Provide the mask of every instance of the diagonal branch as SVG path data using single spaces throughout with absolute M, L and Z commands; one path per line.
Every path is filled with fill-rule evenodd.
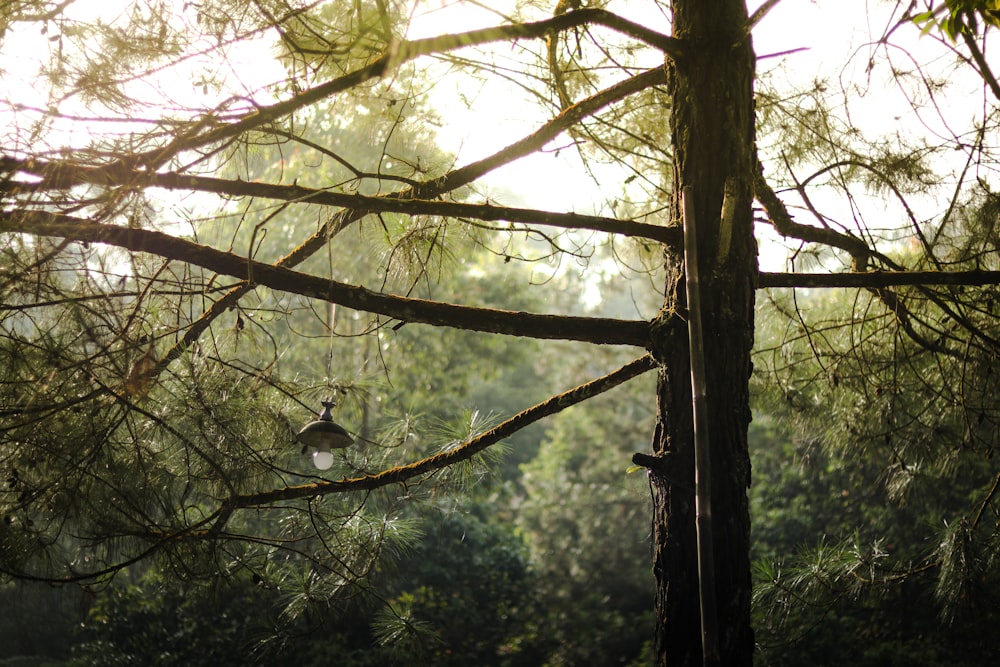
M 460 462 L 465 461 L 538 421 L 607 391 L 657 367 L 655 360 L 647 354 L 606 375 L 549 398 L 521 412 L 482 434 L 443 452 L 406 465 L 398 466 L 375 474 L 332 481 L 326 481 L 256 493 L 233 495 L 223 501 L 219 509 L 190 526 L 178 530 L 163 532 L 149 532 L 142 536 L 151 540 L 150 546 L 132 557 L 94 572 L 74 572 L 65 577 L 33 576 L 25 573 L 0 570 L 24 579 L 53 582 L 87 581 L 121 569 L 144 559 L 177 540 L 190 539 L 213 539 L 224 535 L 225 526 L 237 510 L 332 494 L 371 490 L 425 476 Z
M 493 155 L 455 170 L 441 178 L 400 192 L 387 195 L 386 199 L 404 200 L 421 198 L 429 200 L 468 184 L 488 172 L 538 150 L 584 116 L 595 113 L 605 106 L 647 87 L 663 83 L 665 79 L 664 68 L 658 67 L 629 78 L 595 94 L 559 114 L 529 136 L 502 149 Z M 158 375 L 195 342 L 216 318 L 238 302 L 254 286 L 244 282 L 226 294 L 189 327 L 184 336 L 158 362 L 154 375 Z M 305 261 L 341 231 L 361 219 L 367 211 L 354 209 L 344 209 L 331 218 L 299 246 L 276 262 L 277 267 L 291 268 Z M 23 161 L 0 157 L 0 171 L 22 171 L 43 177 L 43 182 L 50 178 L 52 187 L 61 185 L 55 176 L 64 165 L 49 170 Z M 666 229 L 662 232 L 651 232 L 654 238 L 674 248 L 679 247 L 680 242 L 675 231 Z M 143 172 L 133 172 L 130 179 L 120 184 L 135 187 L 150 174 Z M 97 178 L 107 178 L 110 172 L 104 171 L 96 173 Z
M 491 171 L 537 151 L 582 118 L 595 113 L 606 106 L 648 87 L 664 83 L 666 79 L 664 67 L 656 67 L 623 80 L 564 110 L 533 133 L 487 157 L 454 170 L 437 179 L 385 196 L 396 199 L 433 199 L 470 183 Z M 142 171 L 84 167 L 67 162 L 43 162 L 0 156 L 0 172 L 15 173 L 19 172 L 39 177 L 41 181 L 34 184 L 11 180 L 5 185 L 11 193 L 53 189 L 67 189 L 76 184 L 89 184 L 128 187 L 141 187 L 145 179 L 161 178 L 166 188 L 170 179 L 195 178 L 176 175 L 147 173 Z M 278 263 L 283 266 L 296 266 L 319 249 L 334 235 L 363 217 L 366 211 L 352 209 L 341 212 Z M 668 243 L 679 245 L 679 238 Z M 277 188 L 298 186 L 272 186 L 265 187 Z M 285 191 L 290 194 L 295 193 L 294 189 Z M 672 240 L 675 234 L 667 233 Z
M 453 171 L 439 179 L 429 182 L 426 186 L 453 190 L 521 157 L 533 153 L 581 120 L 610 104 L 647 88 L 666 83 L 665 67 L 657 66 L 623 80 L 561 111 L 557 116 L 530 135 L 506 147 L 492 156 Z M 422 189 L 416 189 L 415 196 L 419 198 L 428 198 Z
M 776 231 L 783 236 L 796 238 L 805 242 L 818 243 L 846 251 L 852 258 L 854 266 L 862 271 L 867 267 L 869 259 L 875 254 L 862 239 L 830 229 L 822 228 L 795 222 L 785 206 L 763 175 L 763 167 L 759 162 L 754 175 L 755 197 L 763 207 Z
M 399 200 L 420 198 L 429 200 L 467 184 L 493 170 L 538 150 L 583 117 L 646 87 L 665 82 L 665 70 L 658 66 L 610 86 L 560 113 L 529 136 L 502 149 L 493 155 L 455 170 L 436 180 L 387 196 Z M 116 169 L 84 167 L 67 162 L 49 163 L 0 156 L 0 172 L 29 174 L 42 178 L 40 183 L 6 182 L 10 194 L 16 194 L 18 188 L 27 191 L 42 189 L 66 189 L 76 182 L 126 187 L 140 187 L 143 180 L 152 176 L 163 177 L 165 186 L 170 175 Z M 244 283 L 235 287 L 217 301 L 190 326 L 183 337 L 158 361 L 154 375 L 158 375 L 195 342 L 215 319 L 234 305 L 253 288 L 252 284 Z M 305 241 L 274 264 L 280 267 L 291 268 L 305 261 L 337 234 L 363 217 L 366 210 L 346 209 L 332 217 Z M 664 231 L 662 237 L 654 237 L 672 247 L 678 247 L 680 243 L 674 231 Z
M 651 355 L 645 355 L 608 374 L 563 393 L 551 397 L 543 402 L 525 410 L 475 438 L 446 451 L 407 465 L 399 466 L 372 475 L 335 481 L 321 482 L 258 493 L 234 496 L 227 500 L 222 512 L 285 501 L 335 493 L 370 490 L 405 481 L 436 471 L 468 459 L 489 447 L 509 437 L 526 426 L 607 391 L 658 366 Z
M 781 0 L 766 0 L 749 18 L 746 25 L 746 30 L 748 35 L 756 25 L 762 21 L 765 17 Z
M 582 119 L 599 111 L 609 105 L 642 90 L 666 82 L 665 70 L 661 65 L 629 77 L 606 88 L 564 110 L 529 135 L 485 158 L 451 171 L 441 177 L 387 196 L 402 199 L 430 199 L 468 184 L 490 172 L 539 150 Z M 80 184 L 90 184 L 111 187 L 143 187 L 149 179 L 164 178 L 164 187 L 168 187 L 168 174 L 158 174 L 142 169 L 81 166 L 68 161 L 51 162 L 0 156 L 0 172 L 29 174 L 42 179 L 36 183 L 11 182 L 7 187 L 20 189 L 25 192 L 56 189 L 64 190 Z
M 996 98 L 1000 99 L 1000 86 L 984 56 L 973 36 L 964 30 L 961 32 L 963 39 L 970 50 L 972 56 L 978 70 L 984 81 Z

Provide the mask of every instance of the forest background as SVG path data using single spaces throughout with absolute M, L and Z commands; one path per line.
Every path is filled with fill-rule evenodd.
M 672 43 L 615 22 L 584 21 L 454 49 L 430 43 L 425 58 L 401 56 L 378 74 L 279 113 L 275 108 L 370 67 L 399 40 L 556 19 L 578 10 L 603 8 L 669 35 L 671 3 L 456 3 L 136 3 L 89 13 L 72 3 L 14 2 L 3 18 L 4 140 L 2 310 L 2 623 L 3 664 L 269 664 L 292 653 L 302 664 L 648 664 L 654 660 L 653 486 L 633 455 L 647 451 L 658 422 L 657 378 L 647 373 L 554 414 L 449 467 L 350 493 L 282 495 L 283 490 L 360 477 L 462 449 L 527 408 L 634 361 L 635 346 L 582 344 L 574 334 L 495 336 L 366 309 L 359 300 L 380 294 L 571 318 L 579 330 L 604 324 L 626 333 L 658 316 L 664 299 L 663 247 L 675 242 L 670 230 L 671 155 L 665 83 L 652 74 Z M 801 20 L 785 3 L 763 3 L 753 30 L 775 30 L 757 41 L 756 134 L 766 182 L 757 182 L 756 226 L 769 270 L 779 266 L 804 286 L 757 291 L 750 430 L 754 659 L 758 664 L 979 665 L 995 657 L 998 520 L 997 289 L 982 277 L 999 268 L 995 157 L 997 85 L 985 58 L 995 9 L 991 3 L 862 3 L 807 26 L 821 36 L 854 35 L 830 71 L 788 26 Z M 84 222 L 160 233 L 256 261 L 250 273 L 313 245 L 298 269 L 331 285 L 364 286 L 347 305 L 173 257 L 160 236 L 141 248 L 76 237 Z M 326 472 L 314 471 L 294 435 L 330 397 L 355 441 Z M 837 291 L 818 288 L 798 271 L 853 276 L 870 269 L 956 274 L 965 285 L 905 286 L 861 282 Z M 271 490 L 275 494 L 220 515 L 213 506 Z M 651 81 L 621 99 L 605 92 L 644 75 Z M 414 189 L 438 209 L 392 206 Z M 150 165 L 119 171 L 123 157 L 152 156 Z

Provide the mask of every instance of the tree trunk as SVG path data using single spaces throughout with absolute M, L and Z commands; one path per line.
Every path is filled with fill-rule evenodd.
M 674 36 L 685 41 L 685 57 L 667 63 L 668 85 L 672 101 L 671 116 L 674 180 L 673 221 L 681 220 L 681 190 L 691 185 L 698 238 L 711 445 L 713 545 L 719 652 L 722 665 L 751 665 L 753 648 L 750 614 L 749 516 L 746 490 L 751 480 L 746 431 L 750 420 L 748 381 L 751 369 L 750 354 L 753 341 L 753 303 L 757 261 L 752 219 L 754 113 L 752 89 L 755 59 L 746 32 L 747 12 L 743 0 L 674 0 Z M 684 268 L 680 256 L 667 256 L 666 298 L 659 326 L 654 326 L 654 350 L 661 365 L 658 386 L 659 415 L 653 446 L 658 462 L 651 475 L 654 492 L 654 571 L 657 581 L 657 665 L 697 665 L 702 663 L 693 472 L 694 463 L 689 356 L 685 325 Z

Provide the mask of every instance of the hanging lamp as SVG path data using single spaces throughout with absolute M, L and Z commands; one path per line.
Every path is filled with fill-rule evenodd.
M 317 419 L 306 424 L 297 434 L 297 440 L 306 446 L 306 449 L 313 448 L 312 460 L 315 467 L 320 470 L 327 470 L 332 466 L 334 459 L 332 450 L 345 448 L 353 444 L 353 439 L 343 427 L 333 421 L 331 411 L 335 405 L 335 401 L 322 401 L 323 410 Z

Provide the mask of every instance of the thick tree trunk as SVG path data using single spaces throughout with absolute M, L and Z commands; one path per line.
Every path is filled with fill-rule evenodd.
M 667 62 L 674 158 L 673 220 L 681 220 L 680 193 L 685 186 L 692 186 L 698 236 L 711 446 L 713 544 L 719 651 L 722 665 L 751 665 L 754 640 L 750 624 L 749 516 L 746 492 L 751 477 L 746 435 L 750 417 L 748 387 L 753 329 L 754 282 L 757 268 L 752 223 L 754 113 L 752 89 L 755 59 L 745 30 L 747 15 L 744 0 L 674 0 L 674 36 L 684 40 L 686 52 L 680 60 Z M 654 348 L 661 367 L 659 378 L 659 415 L 653 451 L 660 464 L 653 468 L 655 541 L 654 572 L 657 579 L 657 665 L 697 665 L 702 663 L 694 495 L 691 391 L 688 347 L 685 329 L 683 267 L 680 257 L 668 256 L 666 298 L 660 326 L 654 327 Z

